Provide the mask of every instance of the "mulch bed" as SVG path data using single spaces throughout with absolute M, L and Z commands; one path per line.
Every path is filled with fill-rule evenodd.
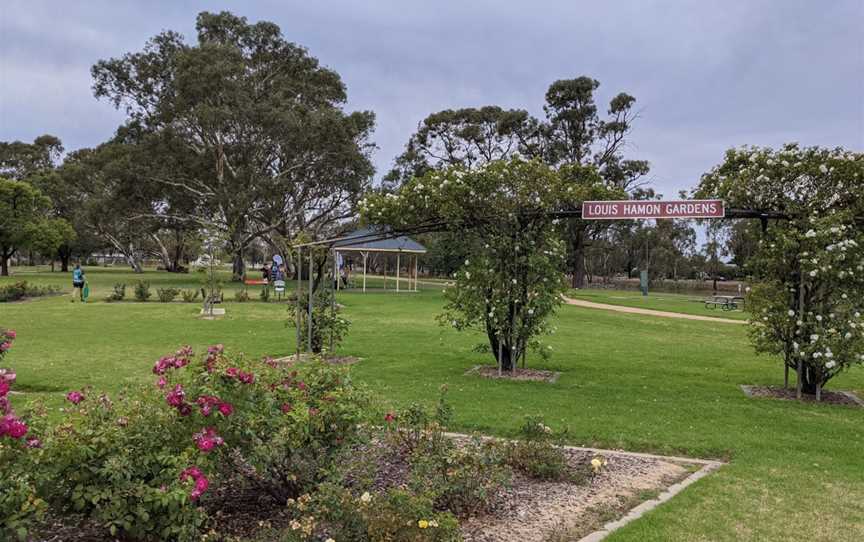
M 544 542 L 557 535 L 557 539 L 577 540 L 592 530 L 587 520 L 597 508 L 618 508 L 622 501 L 635 498 L 641 492 L 660 491 L 689 475 L 689 471 L 682 465 L 653 458 L 611 454 L 605 454 L 608 464 L 599 475 L 589 476 L 583 483 L 545 481 L 537 480 L 517 473 L 491 513 L 466 520 L 460 524 L 464 542 Z M 585 471 L 594 454 L 586 451 L 566 450 L 571 469 Z
M 783 400 L 797 400 L 795 388 L 786 388 L 771 386 L 755 386 L 741 385 L 742 391 L 749 397 L 778 399 Z M 821 394 L 821 403 L 861 407 L 864 407 L 864 401 L 851 392 L 845 391 L 827 391 L 823 390 Z M 802 401 L 809 402 L 816 402 L 816 395 L 806 394 L 802 394 Z
M 327 356 L 320 359 L 322 359 L 327 364 L 336 366 L 351 365 L 355 364 L 361 361 L 362 358 L 351 356 Z M 292 366 L 298 363 L 296 354 L 272 360 L 282 366 Z M 299 363 L 309 362 L 317 356 L 307 353 L 300 353 Z
M 466 371 L 465 375 L 474 375 L 486 378 L 495 379 L 503 379 L 519 381 L 534 381 L 552 383 L 556 382 L 560 376 L 560 372 L 535 369 L 527 369 L 517 368 L 510 372 L 505 371 L 499 374 L 497 366 L 482 365 L 478 365 Z

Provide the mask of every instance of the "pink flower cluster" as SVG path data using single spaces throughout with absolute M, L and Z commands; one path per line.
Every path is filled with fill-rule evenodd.
M 85 399 L 85 395 L 79 391 L 72 391 L 66 394 L 66 399 L 75 405 L 80 404 Z
M 192 412 L 192 406 L 185 402 L 185 392 L 181 384 L 177 384 L 166 396 L 166 402 L 172 407 L 176 408 L 178 412 L 181 416 L 189 416 Z
M 232 404 L 224 401 L 214 396 L 200 396 L 196 401 L 200 408 L 202 413 L 205 417 L 209 416 L 214 408 L 225 417 L 229 416 L 234 413 L 234 408 Z
M 236 367 L 229 367 L 226 371 L 225 375 L 231 379 L 235 379 L 245 384 L 253 384 L 255 380 L 255 377 L 253 373 L 247 373 L 240 370 Z
M 193 440 L 200 451 L 204 453 L 208 453 L 218 446 L 223 444 L 224 440 L 217 434 L 216 429 L 212 427 L 208 427 L 193 435 Z
M 182 471 L 180 477 L 180 481 L 185 482 L 190 479 L 194 481 L 194 487 L 190 495 L 191 500 L 196 500 L 209 488 L 209 481 L 200 470 L 195 466 L 191 466 Z
M 11 369 L 0 369 L 0 417 L 0 437 L 8 436 L 14 439 L 21 439 L 28 431 L 28 426 L 16 416 L 12 410 L 7 396 L 11 388 L 11 384 L 15 381 L 16 375 Z M 6 332 L 8 338 L 10 332 Z
M 27 425 L 11 413 L 0 418 L 0 437 L 8 435 L 10 437 L 14 439 L 21 439 L 28 431 Z
M 183 347 L 172 356 L 164 356 L 155 363 L 153 369 L 153 373 L 157 375 L 163 375 L 170 369 L 178 369 L 188 365 L 193 354 L 191 347 L 187 345 Z

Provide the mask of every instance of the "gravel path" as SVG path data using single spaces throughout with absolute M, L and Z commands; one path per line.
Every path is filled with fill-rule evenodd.
M 581 307 L 608 310 L 619 312 L 646 315 L 662 317 L 704 321 L 735 324 L 746 324 L 746 320 L 738 320 L 723 318 L 695 315 L 641 308 L 613 305 L 575 299 L 565 297 L 564 299 L 567 304 Z

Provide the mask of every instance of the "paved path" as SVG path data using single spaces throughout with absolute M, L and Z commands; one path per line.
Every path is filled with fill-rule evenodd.
M 737 320 L 724 318 L 695 315 L 664 311 L 599 303 L 564 297 L 564 301 L 568 304 L 588 308 L 601 309 L 627 313 L 638 314 L 662 317 L 704 321 L 735 324 L 746 324 L 746 320 Z

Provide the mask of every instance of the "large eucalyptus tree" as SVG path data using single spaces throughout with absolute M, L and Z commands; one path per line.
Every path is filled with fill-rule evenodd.
M 142 51 L 99 62 L 92 68 L 95 95 L 127 110 L 130 122 L 141 126 L 153 138 L 162 139 L 165 163 L 186 165 L 168 168 L 155 163 L 146 172 L 148 179 L 183 192 L 196 203 L 170 215 L 162 210 L 153 214 L 167 220 L 185 220 L 222 231 L 234 256 L 234 277 L 243 276 L 243 251 L 256 237 L 272 242 L 291 238 L 300 230 L 322 230 L 350 215 L 357 196 L 368 186 L 373 170 L 368 154 L 375 116 L 370 112 L 345 113 L 346 90 L 337 72 L 321 66 L 304 48 L 286 40 L 277 25 L 269 22 L 251 23 L 226 11 L 217 14 L 204 12 L 197 17 L 197 43 L 187 43 L 182 36 L 169 30 L 151 38 Z

